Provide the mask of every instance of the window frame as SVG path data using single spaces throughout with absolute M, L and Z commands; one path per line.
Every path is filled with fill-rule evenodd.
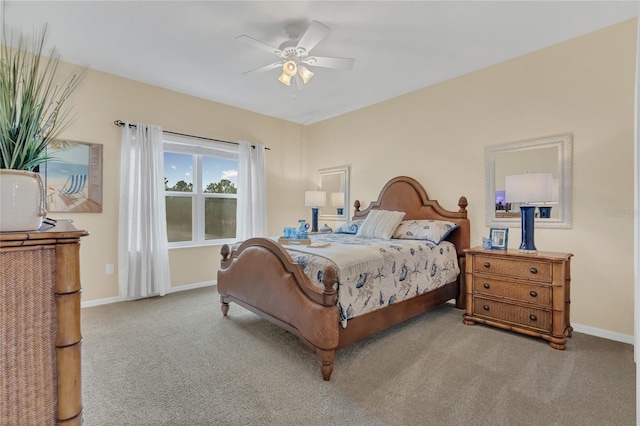
M 171 191 L 165 191 L 164 197 L 187 197 L 192 199 L 192 239 L 188 241 L 168 242 L 168 249 L 209 246 L 217 246 L 236 242 L 236 238 L 205 239 L 205 198 L 238 198 L 237 194 L 205 193 L 203 186 L 203 157 L 205 156 L 238 161 L 238 147 L 234 145 L 211 142 L 206 142 L 183 137 L 163 135 L 163 158 L 165 152 L 191 155 L 193 160 L 193 167 L 192 180 L 193 192 Z M 237 233 L 237 222 L 236 224 L 236 235 Z

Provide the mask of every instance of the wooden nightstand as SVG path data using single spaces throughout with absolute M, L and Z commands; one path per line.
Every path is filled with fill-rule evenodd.
M 550 342 L 550 346 L 563 351 L 573 330 L 570 324 L 570 260 L 573 254 L 549 252 L 522 253 L 517 250 L 488 250 L 480 247 L 465 250 L 466 256 L 466 311 L 463 322 L 468 325 L 481 323 L 544 339 Z

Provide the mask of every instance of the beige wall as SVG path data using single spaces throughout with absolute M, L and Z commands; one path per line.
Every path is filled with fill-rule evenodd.
M 633 335 L 633 128 L 636 23 L 635 19 L 530 54 L 305 128 L 304 140 L 307 147 L 308 185 L 313 183 L 317 169 L 344 164 L 351 164 L 351 204 L 356 198 L 369 202 L 375 199 L 381 186 L 395 175 L 409 175 L 423 183 L 430 197 L 439 200 L 446 208 L 455 209 L 459 195 L 467 195 L 472 226 L 472 245 L 479 245 L 489 231 L 485 223 L 485 201 L 484 150 L 486 146 L 569 132 L 574 136 L 573 172 L 573 228 L 569 230 L 536 229 L 537 249 L 573 253 L 571 322 L 628 335 Z M 520 228 L 512 228 L 508 244 L 512 249 L 520 244 Z
M 104 274 L 105 263 L 117 263 L 116 249 L 118 205 L 120 130 L 112 124 L 117 119 L 159 124 L 164 129 L 230 140 L 246 140 L 267 145 L 269 231 L 272 236 L 301 217 L 311 218 L 308 209 L 304 208 L 304 190 L 316 187 L 318 169 L 347 164 L 351 165 L 351 205 L 357 197 L 366 206 L 390 177 L 408 174 L 423 183 L 431 197 L 453 210 L 460 195 L 468 196 L 473 245 L 489 234 L 484 221 L 484 150 L 486 146 L 568 132 L 574 134 L 573 230 L 537 229 L 535 242 L 539 249 L 575 253 L 572 268 L 572 322 L 628 335 L 633 333 L 633 97 L 636 19 L 552 47 L 311 126 L 301 126 L 91 70 L 71 100 L 79 116 L 63 137 L 104 144 L 104 212 L 100 214 L 52 214 L 73 219 L 77 227 L 89 230 L 92 234 L 83 240 L 81 254 L 83 302 L 117 296 L 117 278 Z M 219 247 L 172 250 L 170 254 L 172 286 L 177 286 L 214 280 L 219 258 Z M 519 246 L 519 229 L 511 229 L 510 247 Z
M 117 264 L 117 235 L 119 202 L 120 144 L 121 129 L 112 124 L 117 119 L 156 124 L 168 130 L 234 141 L 241 140 L 264 144 L 272 149 L 267 152 L 269 224 L 274 235 L 285 224 L 295 222 L 299 215 L 304 214 L 304 180 L 301 166 L 302 150 L 300 125 L 295 124 L 151 86 L 112 75 L 90 70 L 70 101 L 77 118 L 63 136 L 69 139 L 103 144 L 104 184 L 103 214 L 77 214 L 51 213 L 49 217 L 73 219 L 76 227 L 89 230 L 91 234 L 81 242 L 81 278 L 83 286 L 83 302 L 118 296 L 117 275 L 105 275 L 105 264 L 111 263 Z M 220 257 L 219 246 L 170 250 L 171 283 L 174 287 L 187 284 L 195 284 L 215 280 Z

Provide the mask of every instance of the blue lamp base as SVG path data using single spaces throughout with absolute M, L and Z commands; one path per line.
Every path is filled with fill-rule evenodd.
M 550 206 L 540 206 L 539 208 L 538 206 L 540 213 L 540 218 L 550 218 L 551 210 L 552 207 Z
M 311 231 L 314 232 L 318 232 L 318 216 L 319 208 L 312 208 L 312 227 Z
M 536 206 L 530 206 L 526 205 L 524 206 L 520 206 L 521 216 L 521 244 L 519 248 L 519 252 L 536 252 L 537 250 L 535 246 L 534 239 L 534 226 L 535 212 Z

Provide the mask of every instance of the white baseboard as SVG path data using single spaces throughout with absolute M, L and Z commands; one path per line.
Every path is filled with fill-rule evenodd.
M 583 333 L 586 334 L 611 340 L 629 344 L 634 345 L 634 335 L 628 335 L 611 331 L 584 325 L 572 323 L 572 326 L 575 332 Z
M 106 298 L 93 300 L 81 302 L 81 308 L 84 308 L 97 306 L 125 301 L 127 299 L 118 296 Z M 205 282 L 196 283 L 173 287 L 169 288 L 168 294 L 172 293 L 204 287 L 216 285 L 217 281 L 207 281 Z
M 620 333 L 584 325 L 572 323 L 575 332 L 577 332 L 616 341 L 633 345 L 634 343 L 634 336 Z M 217 285 L 217 281 L 206 281 L 204 282 L 196 283 L 173 287 L 172 286 L 168 293 L 173 293 L 188 290 Z M 118 296 L 117 297 L 113 297 L 82 302 L 80 307 L 84 308 L 119 302 L 124 300 L 126 300 Z M 453 305 L 455 302 L 452 300 L 447 302 Z
M 117 297 L 112 297 L 92 300 L 88 301 L 81 302 L 81 308 L 84 308 L 97 306 L 114 303 L 120 302 L 124 300 L 124 299 L 119 296 L 115 296 Z
M 571 324 L 575 332 L 586 334 L 611 340 L 629 344 L 634 345 L 634 335 L 628 335 L 611 331 L 584 325 L 573 323 Z M 446 302 L 451 305 L 455 305 L 455 300 L 453 299 Z
M 196 283 L 183 285 L 170 288 L 169 293 L 171 293 L 199 288 L 210 286 L 213 286 L 217 284 L 217 281 L 206 281 L 204 282 Z

